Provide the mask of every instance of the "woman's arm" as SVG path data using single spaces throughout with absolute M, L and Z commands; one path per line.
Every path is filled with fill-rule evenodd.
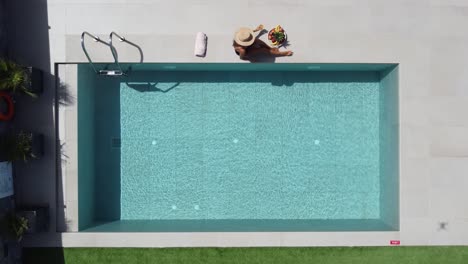
M 257 28 L 252 31 L 255 32 L 260 31 L 264 29 L 264 27 L 261 23 Z

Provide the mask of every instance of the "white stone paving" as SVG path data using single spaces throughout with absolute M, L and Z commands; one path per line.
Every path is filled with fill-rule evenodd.
M 294 56 L 286 58 L 278 58 L 275 62 L 345 62 L 400 63 L 400 232 L 292 233 L 121 233 L 107 234 L 85 233 L 67 233 L 26 238 L 25 245 L 103 246 L 133 247 L 196 246 L 269 246 L 388 245 L 390 239 L 400 239 L 403 245 L 468 245 L 468 133 L 468 0 L 265 0 L 164 0 L 49 0 L 47 3 L 51 72 L 55 63 L 85 61 L 79 43 L 79 35 L 84 30 L 106 37 L 113 30 L 142 46 L 146 62 L 238 62 L 231 46 L 233 33 L 238 26 L 255 26 L 262 22 L 267 28 L 280 24 L 287 30 Z M 192 56 L 195 33 L 201 30 L 208 35 L 209 41 L 207 57 L 203 59 Z M 119 55 L 123 61 L 135 61 L 134 51 L 119 45 Z M 98 48 L 92 51 L 97 61 L 111 61 L 110 53 Z M 446 230 L 438 228 L 440 221 L 448 223 Z

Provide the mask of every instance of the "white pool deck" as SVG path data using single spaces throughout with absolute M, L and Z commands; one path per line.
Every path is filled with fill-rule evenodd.
M 239 0 L 235 1 L 219 0 L 38 0 L 34 5 L 47 9 L 49 69 L 43 69 L 55 74 L 55 63 L 73 63 L 86 61 L 80 46 L 79 36 L 84 30 L 106 37 L 114 30 L 142 47 L 147 62 L 240 62 L 231 48 L 233 32 L 240 26 L 255 26 L 261 22 L 268 28 L 280 23 L 287 31 L 295 56 L 275 59 L 277 63 L 288 62 L 339 62 L 400 63 L 400 232 L 309 232 L 191 233 L 76 233 L 77 192 L 76 175 L 76 102 L 59 109 L 59 136 L 66 155 L 66 161 L 62 167 L 66 226 L 55 220 L 63 215 L 53 207 L 51 232 L 47 234 L 25 237 L 24 244 L 28 246 L 101 247 L 115 247 L 296 246 L 386 246 L 390 240 L 400 240 L 402 245 L 468 245 L 468 28 L 468 0 Z M 24 184 L 28 191 L 21 199 L 47 203 L 54 207 L 56 203 L 55 178 L 51 177 L 49 192 L 34 188 L 34 181 Z M 19 44 L 10 48 L 10 53 L 31 64 L 42 65 L 38 59 L 29 59 L 31 43 L 18 41 L 23 37 L 19 29 L 14 38 Z M 197 31 L 204 31 L 209 37 L 207 58 L 193 57 L 194 37 Z M 58 69 L 64 83 L 68 83 L 71 95 L 76 93 L 76 77 L 73 65 L 61 65 Z M 97 61 L 111 61 L 110 53 L 88 41 L 91 56 Z M 135 61 L 137 57 L 135 51 L 118 43 L 119 56 L 122 61 Z M 8 4 L 18 13 L 26 0 Z M 447 223 L 445 228 L 440 227 L 440 222 Z M 25 26 L 18 22 L 17 29 Z

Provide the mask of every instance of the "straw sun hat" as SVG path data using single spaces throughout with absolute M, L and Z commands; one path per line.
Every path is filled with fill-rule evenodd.
M 252 29 L 246 27 L 242 27 L 235 33 L 234 40 L 238 45 L 246 47 L 251 45 L 253 44 L 255 40 L 254 33 Z

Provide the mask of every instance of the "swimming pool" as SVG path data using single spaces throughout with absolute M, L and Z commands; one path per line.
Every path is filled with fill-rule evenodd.
M 86 63 L 78 66 L 78 136 L 79 230 L 96 232 L 145 231 L 335 231 L 399 230 L 398 171 L 398 66 L 393 64 L 151 64 L 131 65 L 132 71 L 128 77 L 114 78 L 96 76 Z

